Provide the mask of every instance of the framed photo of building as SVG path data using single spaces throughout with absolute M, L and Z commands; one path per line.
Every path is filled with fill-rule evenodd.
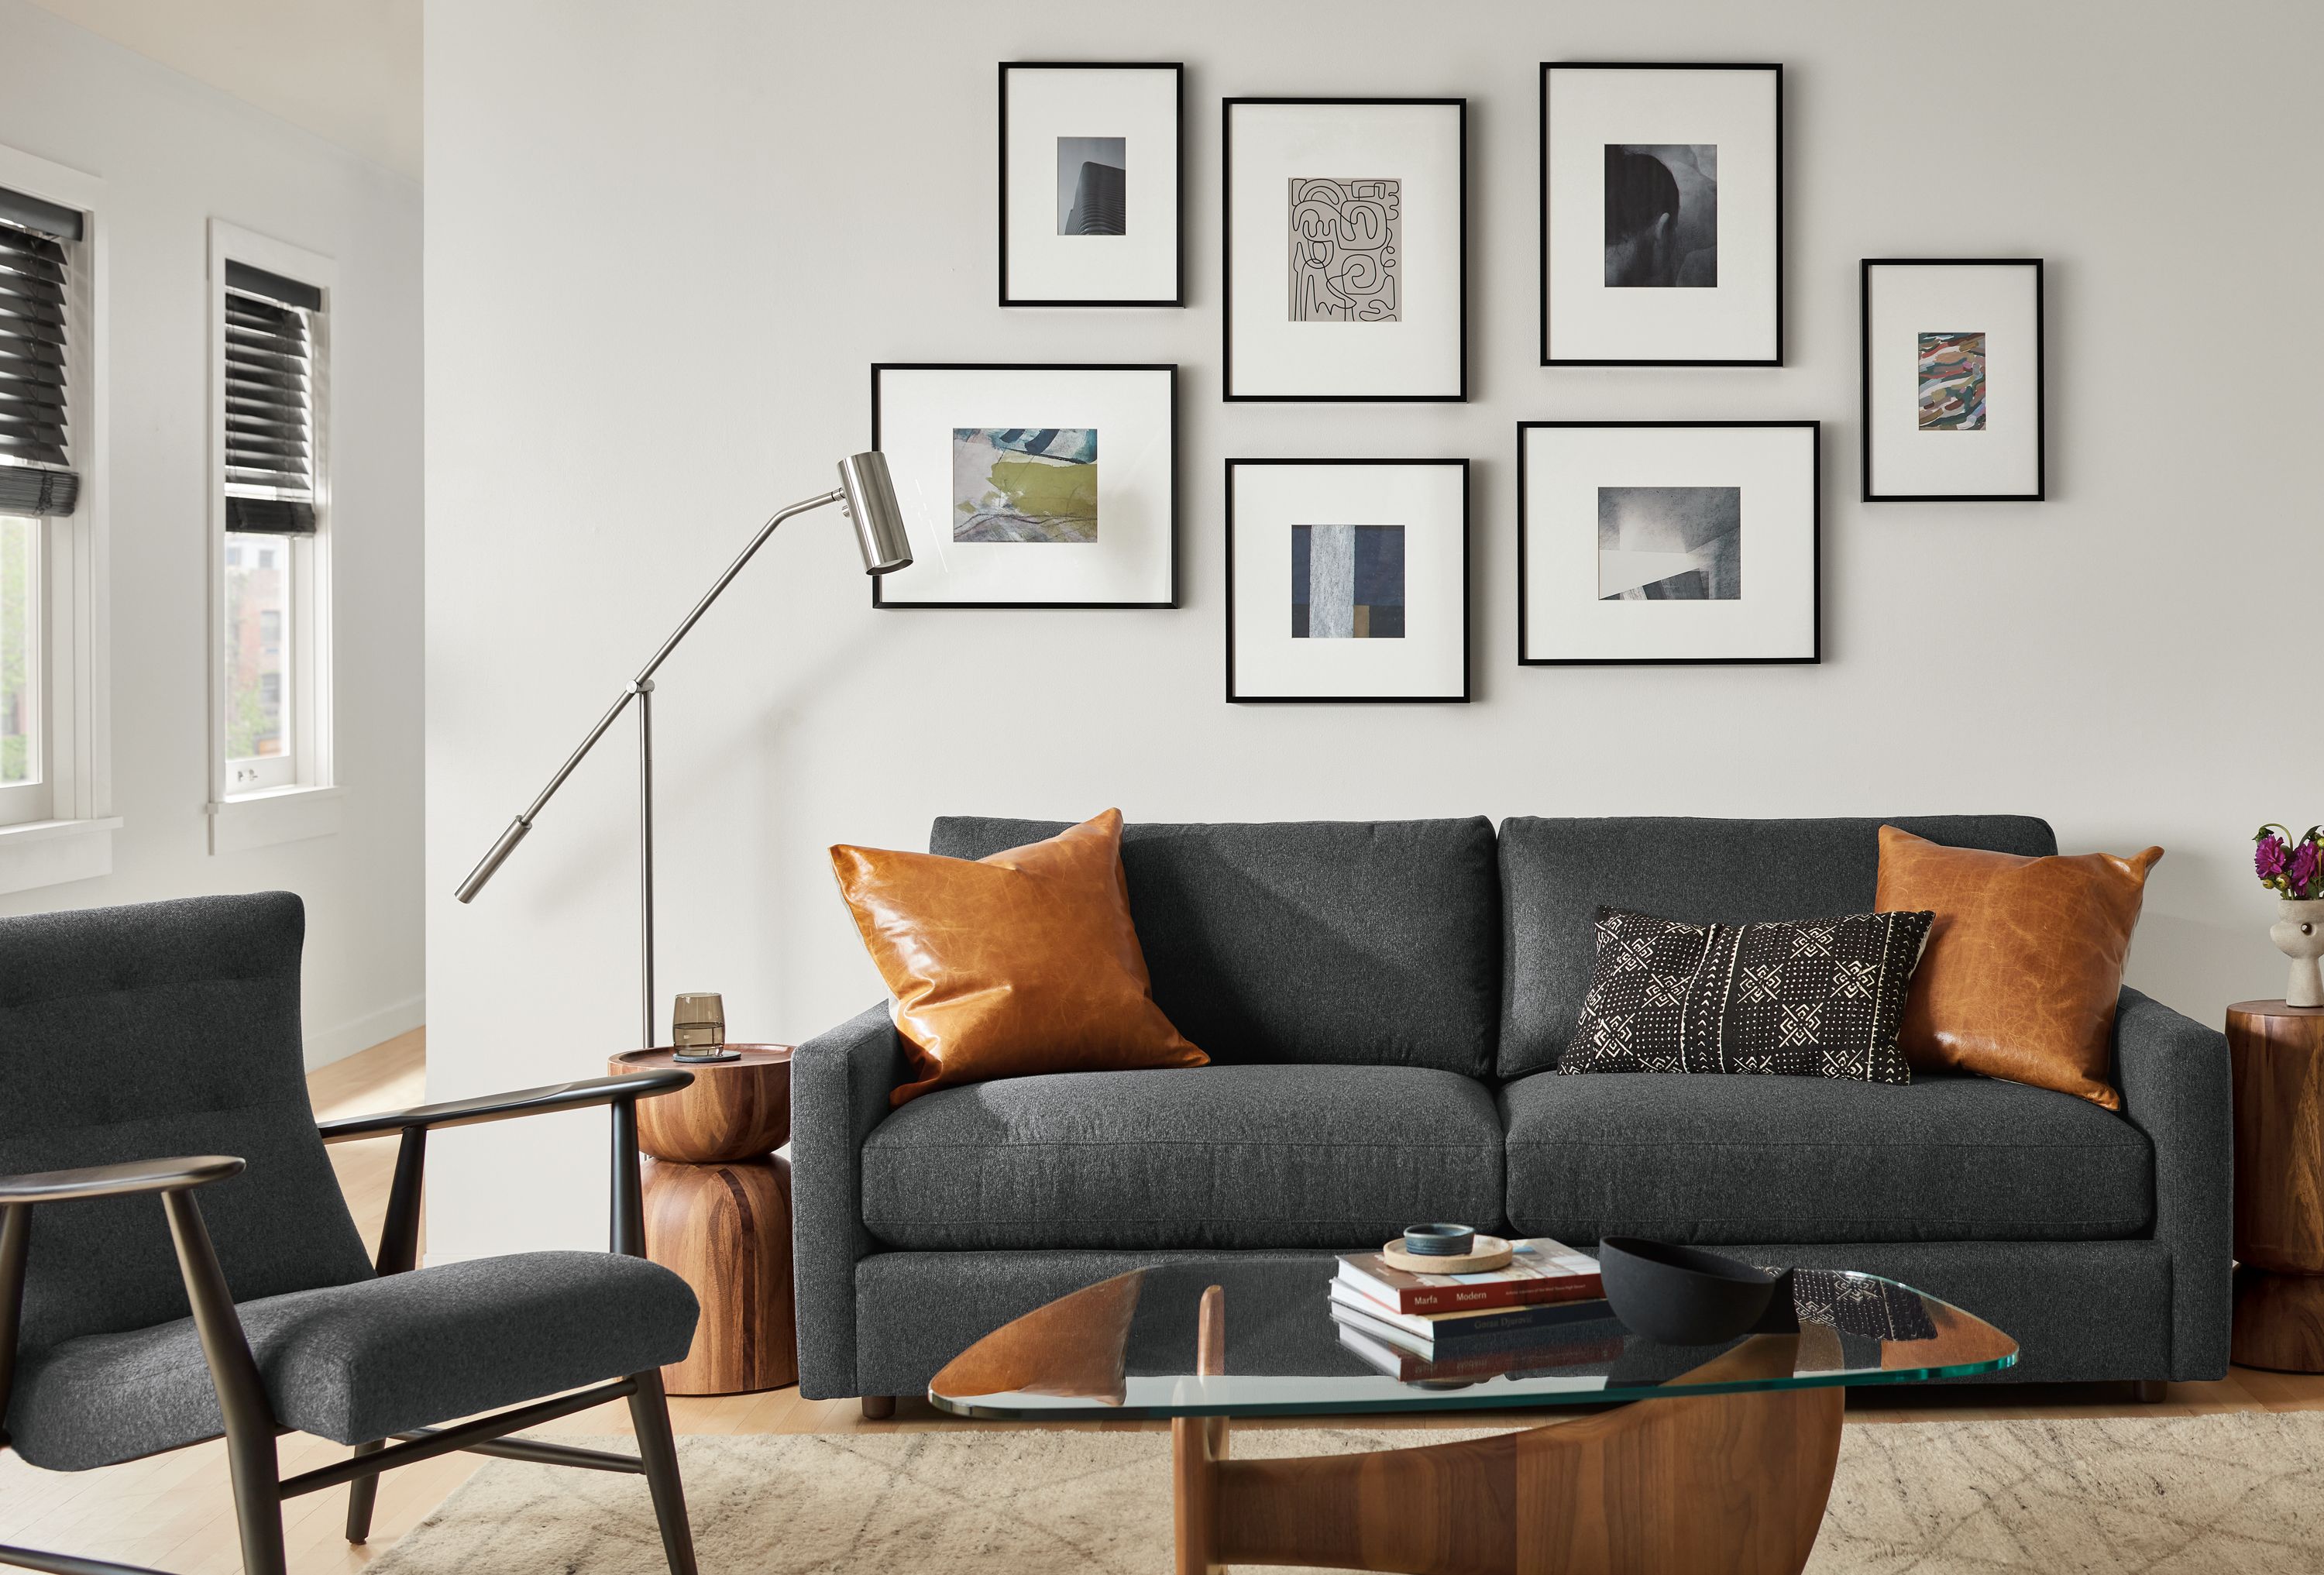
M 2046 498 L 2043 261 L 2039 259 L 1866 259 L 1861 264 L 1863 500 L 1867 502 L 2039 502 Z
M 914 557 L 910 566 L 871 580 L 874 607 L 1166 608 L 1176 606 L 1176 365 L 899 364 L 872 367 L 872 447 L 886 455 Z
M 1783 358 L 1782 67 L 1775 64 L 1653 64 L 1546 61 L 1540 69 L 1541 362 L 1545 365 L 1781 365 Z
M 1224 269 L 1223 396 L 1228 401 L 1461 401 L 1466 399 L 1466 99 L 1225 98 L 1222 143 Z
M 999 111 L 999 302 L 1001 306 L 1183 307 L 1183 197 L 1182 66 L 1177 63 L 1096 63 L 1028 61 L 1001 64 Z
M 1519 660 L 1524 665 L 1721 663 L 1812 663 L 1820 661 L 1820 423 L 1812 420 L 1524 423 L 1517 427 Z
M 1462 459 L 1340 459 L 1259 458 L 1226 460 L 1227 612 L 1225 649 L 1226 698 L 1232 703 L 1464 703 L 1469 700 L 1468 460 Z

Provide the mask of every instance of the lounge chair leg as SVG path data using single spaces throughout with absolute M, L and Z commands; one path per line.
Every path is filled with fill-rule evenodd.
M 658 1369 L 634 1376 L 638 1387 L 629 1399 L 633 1429 L 650 1487 L 670 1575 L 696 1575 L 696 1565 L 664 1387 Z
M 276 1448 L 271 1430 L 254 1438 L 229 1418 L 227 1432 L 230 1474 L 235 1500 L 244 1575 L 288 1575 Z
M 890 1395 L 865 1395 L 861 1397 L 861 1412 L 863 1419 L 871 1421 L 881 1421 L 891 1418 L 894 1411 L 894 1397 Z
M 350 1483 L 345 1532 L 346 1540 L 352 1544 L 362 1544 L 367 1542 L 376 1499 L 378 1475 L 374 1473 L 355 1479 Z M 374 1441 L 355 1445 L 353 1452 L 358 1458 L 377 1452 L 384 1447 L 384 1441 Z

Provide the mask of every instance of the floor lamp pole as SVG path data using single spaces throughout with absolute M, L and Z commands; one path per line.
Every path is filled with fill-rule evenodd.
M 638 714 L 639 808 L 640 812 L 641 1047 L 651 1049 L 657 1045 L 655 979 L 654 837 L 651 724 L 653 680 L 643 677 L 632 685 Z

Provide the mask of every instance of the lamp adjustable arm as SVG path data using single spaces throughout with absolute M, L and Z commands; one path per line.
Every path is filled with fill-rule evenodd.
M 770 518 L 659 648 L 523 811 L 518 814 L 458 888 L 455 895 L 461 903 L 471 902 L 529 832 L 542 809 L 633 700 L 650 693 L 654 674 L 700 619 L 783 521 L 798 514 L 846 499 L 844 489 L 836 489 L 786 506 Z

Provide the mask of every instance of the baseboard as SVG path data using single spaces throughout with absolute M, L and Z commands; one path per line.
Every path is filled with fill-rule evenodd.
M 425 1024 L 425 995 L 416 994 L 346 1023 L 321 1029 L 308 1027 L 304 1032 L 304 1065 L 310 1072 Z

